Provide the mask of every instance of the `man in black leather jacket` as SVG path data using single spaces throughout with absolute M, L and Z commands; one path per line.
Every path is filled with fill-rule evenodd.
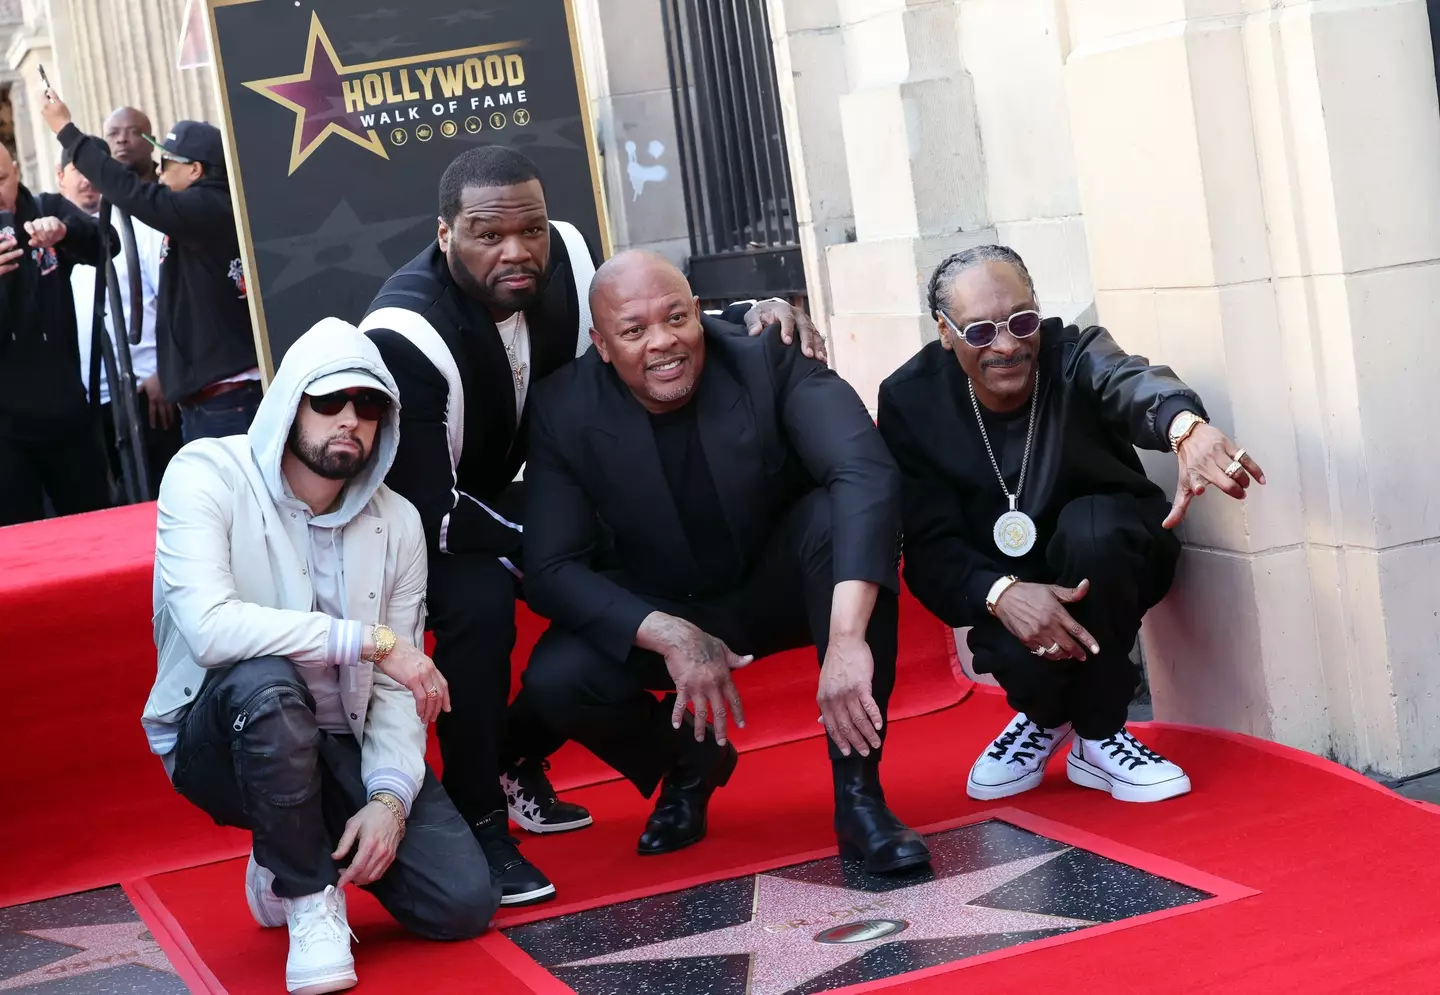
M 1157 801 L 1187 793 L 1191 784 L 1182 769 L 1142 745 L 1124 727 L 1139 674 L 1129 655 L 1144 614 L 1169 591 L 1181 547 L 1173 533 L 1191 499 L 1213 485 L 1236 499 L 1264 475 L 1252 458 L 1206 421 L 1201 399 L 1167 368 L 1124 353 L 1103 327 L 1079 328 L 1041 317 L 1030 276 L 1018 254 L 1002 246 L 981 246 L 953 255 L 940 264 L 930 283 L 929 301 L 940 335 L 880 386 L 878 425 L 903 474 L 904 576 L 913 593 L 932 612 L 954 627 L 968 627 L 976 672 L 994 674 L 1018 714 L 973 766 L 966 791 L 981 801 L 1009 797 L 1039 785 L 1048 759 L 1074 733 L 1067 761 L 1069 780 L 1130 802 Z M 1134 448 L 1177 452 L 1181 471 L 1173 504 L 1146 476 Z

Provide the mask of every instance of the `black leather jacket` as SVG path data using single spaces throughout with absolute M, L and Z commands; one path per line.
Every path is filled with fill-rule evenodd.
M 1172 419 L 1186 409 L 1205 415 L 1201 400 L 1167 367 L 1150 365 L 1145 358 L 1126 354 L 1103 327 L 1080 329 L 1049 318 L 1039 331 L 1040 410 L 1019 509 L 1035 520 L 1040 534 L 1033 550 L 1014 560 L 995 548 L 993 524 L 1009 507 L 979 433 L 962 369 L 954 355 L 933 341 L 882 383 L 879 396 L 878 426 L 903 474 L 904 577 L 912 591 L 927 608 L 952 627 L 966 626 L 985 616 L 985 597 L 994 582 L 1006 574 L 1033 581 L 1046 580 L 1045 550 L 1062 508 L 1076 497 L 1104 493 L 1128 493 L 1154 506 L 1157 528 L 1169 508 L 1166 496 L 1145 474 L 1135 448 L 1169 451 L 1167 431 Z M 1008 487 L 1013 492 L 1019 477 L 1028 425 L 1029 405 L 1012 415 L 985 414 L 986 428 Z

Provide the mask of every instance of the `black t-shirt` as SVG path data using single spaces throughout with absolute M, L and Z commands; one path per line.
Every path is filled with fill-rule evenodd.
M 650 419 L 661 464 L 692 553 L 706 578 L 711 591 L 731 587 L 739 581 L 741 570 L 738 556 L 702 446 L 694 404 L 690 403 L 673 412 L 651 415 Z
M 995 460 L 1004 476 L 1004 491 L 993 469 L 987 466 L 984 472 L 993 482 L 997 500 L 1003 507 L 1005 492 L 1014 493 L 1019 484 L 1028 433 L 1032 400 L 1013 412 L 999 413 L 993 412 L 981 405 L 980 412 Z M 1026 511 L 1025 495 L 1023 489 L 1020 496 L 1020 511 Z M 973 412 L 968 419 L 976 433 Z M 1037 436 L 1041 426 L 1036 425 Z

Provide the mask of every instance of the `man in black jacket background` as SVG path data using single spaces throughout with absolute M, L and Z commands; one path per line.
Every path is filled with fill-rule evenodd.
M 878 777 L 886 708 L 895 681 L 898 599 L 899 475 L 855 390 L 826 366 L 784 345 L 774 330 L 752 338 L 701 312 L 684 276 L 670 262 L 649 253 L 625 252 L 601 266 L 590 291 L 595 349 L 541 383 L 536 393 L 526 497 L 527 599 L 552 625 L 536 647 L 523 679 L 532 701 L 550 727 L 583 744 L 648 796 L 660 785 L 660 795 L 637 846 L 641 855 L 672 852 L 704 838 L 710 796 L 732 773 L 738 759 L 726 736 L 727 714 L 744 723 L 730 671 L 760 656 L 814 644 L 821 663 L 817 701 L 830 741 L 837 835 L 844 854 L 863 858 L 870 872 L 892 872 L 930 860 L 925 843 L 888 811 Z M 677 695 L 663 704 L 648 691 L 673 688 Z
M 10 222 L 0 224 L 0 527 L 43 518 L 46 493 L 56 512 L 63 515 L 95 510 L 108 505 L 107 469 L 98 420 L 88 402 L 80 375 L 76 318 L 69 273 L 76 264 L 98 265 L 102 257 L 98 223 L 57 194 L 33 194 L 19 182 L 18 169 L 6 147 L 0 145 L 0 211 Z
M 940 335 L 880 386 L 878 425 L 903 474 L 905 580 L 921 603 L 952 627 L 968 627 L 976 672 L 993 674 L 1019 714 L 973 765 L 966 791 L 983 801 L 1012 796 L 1040 785 L 1048 758 L 1074 733 L 1066 768 L 1071 781 L 1131 802 L 1159 801 L 1190 791 L 1190 781 L 1180 768 L 1147 748 L 1125 729 L 1128 706 L 1139 680 L 1130 654 L 1144 614 L 1168 593 L 1181 548 L 1173 533 L 1192 497 L 1212 486 L 1241 499 L 1252 478 L 1265 482 L 1258 464 L 1206 420 L 1202 401 L 1170 370 L 1123 352 L 1104 328 L 1081 329 L 1041 318 L 1031 277 L 1019 255 L 1002 246 L 982 246 L 953 255 L 936 268 L 928 300 Z M 1173 505 L 1145 474 L 1134 447 L 1179 453 L 1179 484 Z
M 225 172 L 223 143 L 219 130 L 205 122 L 179 121 L 162 141 L 150 139 L 162 156 L 159 183 L 144 182 L 132 169 L 112 158 L 104 140 L 84 135 L 72 122 L 69 109 L 49 90 L 41 113 L 78 169 L 107 200 L 166 236 L 166 251 L 161 268 L 156 334 L 160 384 L 166 399 L 180 408 L 184 441 L 245 433 L 259 405 L 262 393 L 233 204 Z

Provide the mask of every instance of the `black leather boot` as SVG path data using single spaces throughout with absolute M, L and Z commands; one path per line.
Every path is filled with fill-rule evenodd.
M 927 863 L 932 859 L 923 838 L 903 824 L 887 807 L 878 774 L 880 752 L 874 750 L 868 758 L 853 754 L 849 758 L 831 759 L 835 793 L 835 829 L 842 856 L 863 859 L 866 871 L 873 873 L 888 873 Z
M 704 743 L 695 743 L 688 718 L 680 731 L 687 741 L 680 759 L 662 781 L 659 797 L 637 845 L 639 855 L 657 855 L 675 851 L 701 841 L 706 834 L 708 802 L 714 791 L 727 783 L 738 761 L 738 752 L 732 743 L 722 747 L 708 734 Z

